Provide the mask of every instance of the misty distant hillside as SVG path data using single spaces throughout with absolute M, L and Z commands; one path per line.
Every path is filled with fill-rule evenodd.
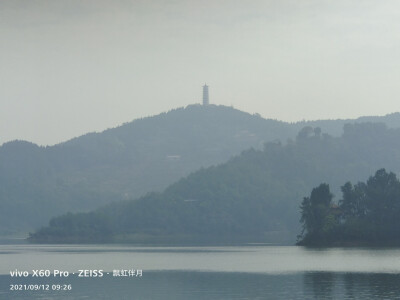
M 108 202 L 138 197 L 150 191 L 160 191 L 173 182 L 199 168 L 222 162 L 250 147 L 261 148 L 264 142 L 282 137 L 286 138 L 295 135 L 290 126 L 283 122 L 265 119 L 227 107 L 212 105 L 208 106 L 192 105 L 155 116 L 137 120 L 100 133 L 91 133 L 51 147 L 41 147 L 25 141 L 15 141 L 4 144 L 0 149 L 0 233 L 31 229 L 47 222 L 51 216 L 68 211 L 80 211 L 92 209 Z
M 202 169 L 171 185 L 162 193 L 149 194 L 135 201 L 125 201 L 113 204 L 88 214 L 66 215 L 52 219 L 49 226 L 39 231 L 34 237 L 37 241 L 52 242 L 82 242 L 103 240 L 118 241 L 144 241 L 152 237 L 159 241 L 164 240 L 184 239 L 210 241 L 232 241 L 239 240 L 273 242 L 295 242 L 295 237 L 299 232 L 299 209 L 302 199 L 309 194 L 312 188 L 323 182 L 329 182 L 335 194 L 340 195 L 338 188 L 347 181 L 357 182 L 365 179 L 380 167 L 400 174 L 400 129 L 388 129 L 383 123 L 363 123 L 344 126 L 344 131 L 341 137 L 333 137 L 315 128 L 302 130 L 296 140 L 285 145 L 275 142 L 266 143 L 264 150 L 249 150 L 223 164 Z
M 351 123 L 363 123 L 367 122 L 378 123 L 384 123 L 389 128 L 400 128 L 400 113 L 393 113 L 383 116 L 366 116 L 360 117 L 356 119 L 348 119 L 326 120 L 304 121 L 294 123 L 290 123 L 292 127 L 297 129 L 297 131 L 301 130 L 305 126 L 317 127 L 321 127 L 325 133 L 329 134 L 333 136 L 340 136 L 343 131 L 343 125 Z
M 41 147 L 25 141 L 17 141 L 6 143 L 0 147 L 0 234 L 23 232 L 47 223 L 49 217 L 69 211 L 88 211 L 108 202 L 137 198 L 151 191 L 161 191 L 170 184 L 198 169 L 221 163 L 249 148 L 262 149 L 264 142 L 280 140 L 284 143 L 289 139 L 295 139 L 299 130 L 305 126 L 320 126 L 324 132 L 339 136 L 344 124 L 352 120 L 342 120 L 303 122 L 291 124 L 274 120 L 269 120 L 228 107 L 212 105 L 206 106 L 192 105 L 185 108 L 180 108 L 156 116 L 140 119 L 100 133 L 91 133 L 51 147 Z M 400 114 L 393 114 L 385 117 L 376 117 L 373 121 L 387 122 L 389 126 L 400 127 Z

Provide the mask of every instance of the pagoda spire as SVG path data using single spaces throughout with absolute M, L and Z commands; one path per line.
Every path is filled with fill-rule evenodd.
M 203 87 L 203 105 L 209 105 L 209 93 L 207 84 L 206 83 Z

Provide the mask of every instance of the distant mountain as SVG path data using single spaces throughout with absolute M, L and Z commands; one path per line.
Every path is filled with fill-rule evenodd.
M 322 128 L 324 132 L 333 136 L 340 136 L 343 131 L 343 127 L 345 124 L 362 123 L 368 122 L 377 123 L 384 123 L 389 128 L 400 128 L 400 113 L 396 112 L 396 113 L 389 114 L 384 116 L 366 116 L 360 117 L 356 119 L 346 119 L 326 120 L 304 121 L 297 122 L 295 123 L 291 123 L 292 127 L 296 129 L 296 132 L 307 126 L 316 127 Z
M 41 147 L 25 141 L 15 141 L 3 144 L 0 148 L 0 234 L 8 234 L 27 231 L 47 223 L 51 216 L 67 212 L 88 211 L 107 203 L 120 200 L 137 198 L 151 191 L 161 191 L 170 184 L 198 169 L 221 163 L 249 148 L 262 149 L 264 142 L 280 140 L 284 143 L 289 139 L 294 139 L 301 128 L 310 125 L 314 127 L 320 126 L 324 132 L 338 135 L 344 123 L 352 121 L 346 120 L 303 122 L 291 124 L 274 120 L 264 119 L 257 114 L 253 115 L 228 107 L 211 105 L 207 106 L 192 105 L 151 117 L 140 119 L 100 133 L 91 133 L 51 147 Z M 398 113 L 384 117 L 374 117 L 378 121 L 386 122 L 391 126 L 400 127 L 400 117 Z
M 132 241 L 138 242 L 185 241 L 231 242 L 236 241 L 261 242 L 295 242 L 295 237 L 299 232 L 300 204 L 303 198 L 309 194 L 312 188 L 323 182 L 329 182 L 337 195 L 342 184 L 347 181 L 357 182 L 365 179 L 378 168 L 385 168 L 396 173 L 400 173 L 400 129 L 389 129 L 382 123 L 345 124 L 342 137 L 333 137 L 324 133 L 318 128 L 305 127 L 299 133 L 296 140 L 285 145 L 278 142 L 267 143 L 263 150 L 248 150 L 222 164 L 199 170 L 171 185 L 163 193 L 152 193 L 138 199 L 111 204 L 88 214 L 68 214 L 52 219 L 49 226 L 41 229 L 32 236 L 32 240 L 43 242 Z
M 180 178 L 199 168 L 222 162 L 250 147 L 260 148 L 265 141 L 282 137 L 294 136 L 291 127 L 287 123 L 262 118 L 227 107 L 212 105 L 208 106 L 192 105 L 152 117 L 137 120 L 100 133 L 91 133 L 51 147 L 41 147 L 25 141 L 16 141 L 7 143 L 0 147 L 0 234 L 25 231 L 47 223 L 51 216 L 69 211 L 84 211 L 92 209 L 108 202 L 139 197 L 150 191 L 160 191 Z

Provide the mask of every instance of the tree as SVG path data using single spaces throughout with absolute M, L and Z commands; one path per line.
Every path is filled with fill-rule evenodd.
M 400 202 L 400 183 L 395 174 L 391 172 L 387 173 L 385 169 L 381 169 L 376 172 L 374 176 L 368 179 L 366 189 L 366 203 L 369 223 L 374 225 L 375 232 L 375 236 L 381 238 L 385 236 L 387 237 L 392 236 L 393 231 L 399 232 L 399 224 Z
M 308 138 L 314 133 L 314 129 L 310 126 L 304 126 L 299 132 L 296 138 L 297 141 L 306 140 Z
M 366 184 L 361 182 L 353 186 L 350 182 L 348 182 L 341 187 L 342 195 L 343 199 L 339 201 L 339 206 L 342 212 L 343 219 L 356 218 L 360 218 L 365 217 L 367 213 L 366 200 Z
M 330 191 L 328 184 L 322 183 L 317 187 L 312 190 L 310 197 L 305 197 L 302 202 L 300 209 L 301 209 L 301 217 L 300 221 L 303 229 L 300 237 L 304 237 L 310 239 L 321 237 L 323 233 L 331 230 L 334 225 L 334 218 L 331 213 L 332 201 L 333 196 Z
M 316 137 L 320 137 L 321 135 L 322 130 L 321 129 L 320 127 L 315 127 L 314 129 L 314 133 Z

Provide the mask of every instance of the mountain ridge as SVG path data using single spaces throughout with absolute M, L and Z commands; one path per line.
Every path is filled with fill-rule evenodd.
M 20 231 L 25 232 L 46 223 L 52 216 L 66 212 L 88 211 L 110 202 L 140 197 L 151 191 L 161 191 L 169 185 L 199 168 L 221 163 L 249 148 L 262 149 L 264 143 L 269 141 L 295 139 L 299 130 L 311 123 L 300 123 L 292 124 L 260 117 L 259 115 L 242 112 L 231 107 L 212 105 L 191 105 L 184 108 L 179 108 L 154 116 L 138 119 L 120 126 L 97 133 L 89 133 L 53 146 L 42 147 L 28 141 L 14 141 L 3 144 L 0 149 L 0 234 L 8 234 Z M 328 132 L 336 130 L 346 121 L 326 121 Z M 398 113 L 392 116 L 392 124 L 400 126 L 400 118 Z M 321 123 L 312 123 L 316 126 Z
M 214 243 L 220 241 L 230 242 L 241 241 L 249 242 L 294 243 L 296 234 L 300 232 L 299 209 L 302 198 L 308 194 L 311 188 L 323 182 L 331 183 L 334 191 L 339 191 L 341 185 L 347 181 L 358 181 L 363 180 L 378 168 L 386 168 L 400 174 L 400 128 L 390 130 L 384 123 L 358 123 L 345 125 L 341 137 L 333 137 L 318 130 L 303 130 L 295 140 L 284 145 L 278 142 L 266 143 L 263 150 L 249 149 L 223 163 L 196 171 L 174 183 L 160 193 L 151 193 L 137 199 L 108 205 L 88 214 L 71 214 L 53 218 L 49 225 L 32 234 L 31 240 L 38 242 L 137 242 L 197 242 L 202 241 Z

